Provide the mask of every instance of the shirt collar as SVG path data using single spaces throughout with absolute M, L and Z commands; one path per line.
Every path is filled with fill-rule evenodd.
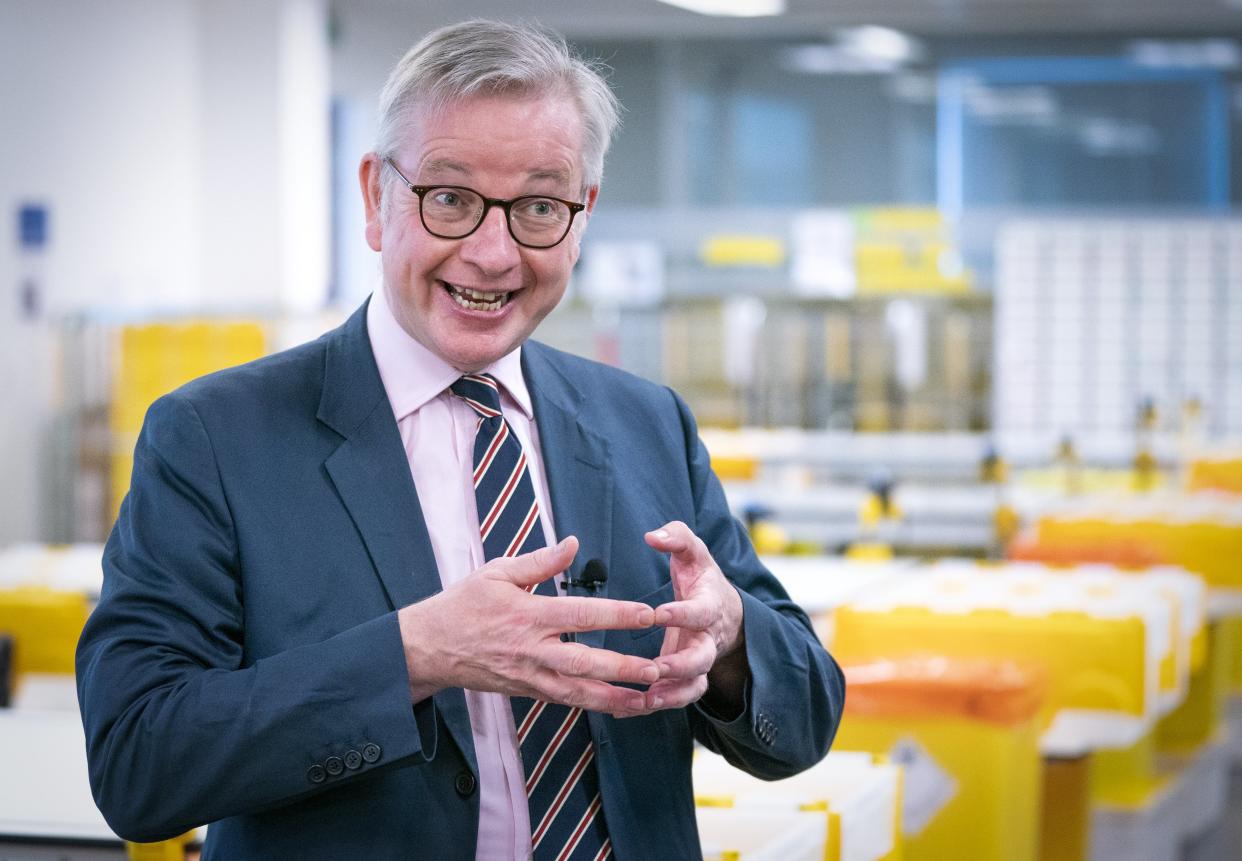
M 413 413 L 446 390 L 463 374 L 408 334 L 397 321 L 390 308 L 384 291 L 381 287 L 373 292 L 367 311 L 368 335 L 384 387 L 397 421 Z M 534 417 L 531 399 L 521 368 L 521 345 L 481 370 L 496 378 L 511 400 L 529 420 Z

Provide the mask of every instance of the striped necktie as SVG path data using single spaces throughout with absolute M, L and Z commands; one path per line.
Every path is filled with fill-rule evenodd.
M 510 697 L 526 781 L 534 861 L 601 861 L 611 856 L 611 845 L 602 809 L 594 746 L 583 710 L 521 697 Z M 469 374 L 452 384 L 451 392 L 466 401 L 478 416 L 473 456 L 473 480 L 485 559 L 518 555 L 546 546 L 539 511 L 522 445 L 501 413 L 498 383 L 491 375 Z M 556 596 L 552 579 L 539 583 L 535 594 Z

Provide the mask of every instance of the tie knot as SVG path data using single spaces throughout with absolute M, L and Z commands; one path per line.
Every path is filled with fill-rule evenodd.
M 495 378 L 487 374 L 468 374 L 458 379 L 450 388 L 453 394 L 463 399 L 481 418 L 493 418 L 501 415 L 499 386 Z

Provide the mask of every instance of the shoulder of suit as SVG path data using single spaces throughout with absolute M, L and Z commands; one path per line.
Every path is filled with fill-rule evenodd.
M 200 406 L 224 406 L 253 400 L 275 402 L 291 397 L 318 399 L 321 387 L 328 333 L 317 339 L 245 363 L 208 374 L 186 383 L 173 393 Z
M 576 385 L 589 392 L 594 386 L 609 386 L 637 395 L 647 397 L 668 398 L 670 390 L 664 385 L 656 383 L 614 366 L 557 349 L 541 342 L 530 340 L 522 348 L 530 352 L 531 358 L 547 363 Z

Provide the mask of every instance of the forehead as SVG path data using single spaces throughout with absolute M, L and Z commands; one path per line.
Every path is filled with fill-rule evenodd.
M 535 96 L 487 95 L 466 98 L 436 109 L 416 105 L 412 115 L 408 133 L 399 149 L 402 163 L 411 165 L 421 181 L 454 179 L 520 183 L 540 179 L 575 184 L 580 182 L 583 129 L 582 117 L 573 100 L 565 95 L 547 94 Z

